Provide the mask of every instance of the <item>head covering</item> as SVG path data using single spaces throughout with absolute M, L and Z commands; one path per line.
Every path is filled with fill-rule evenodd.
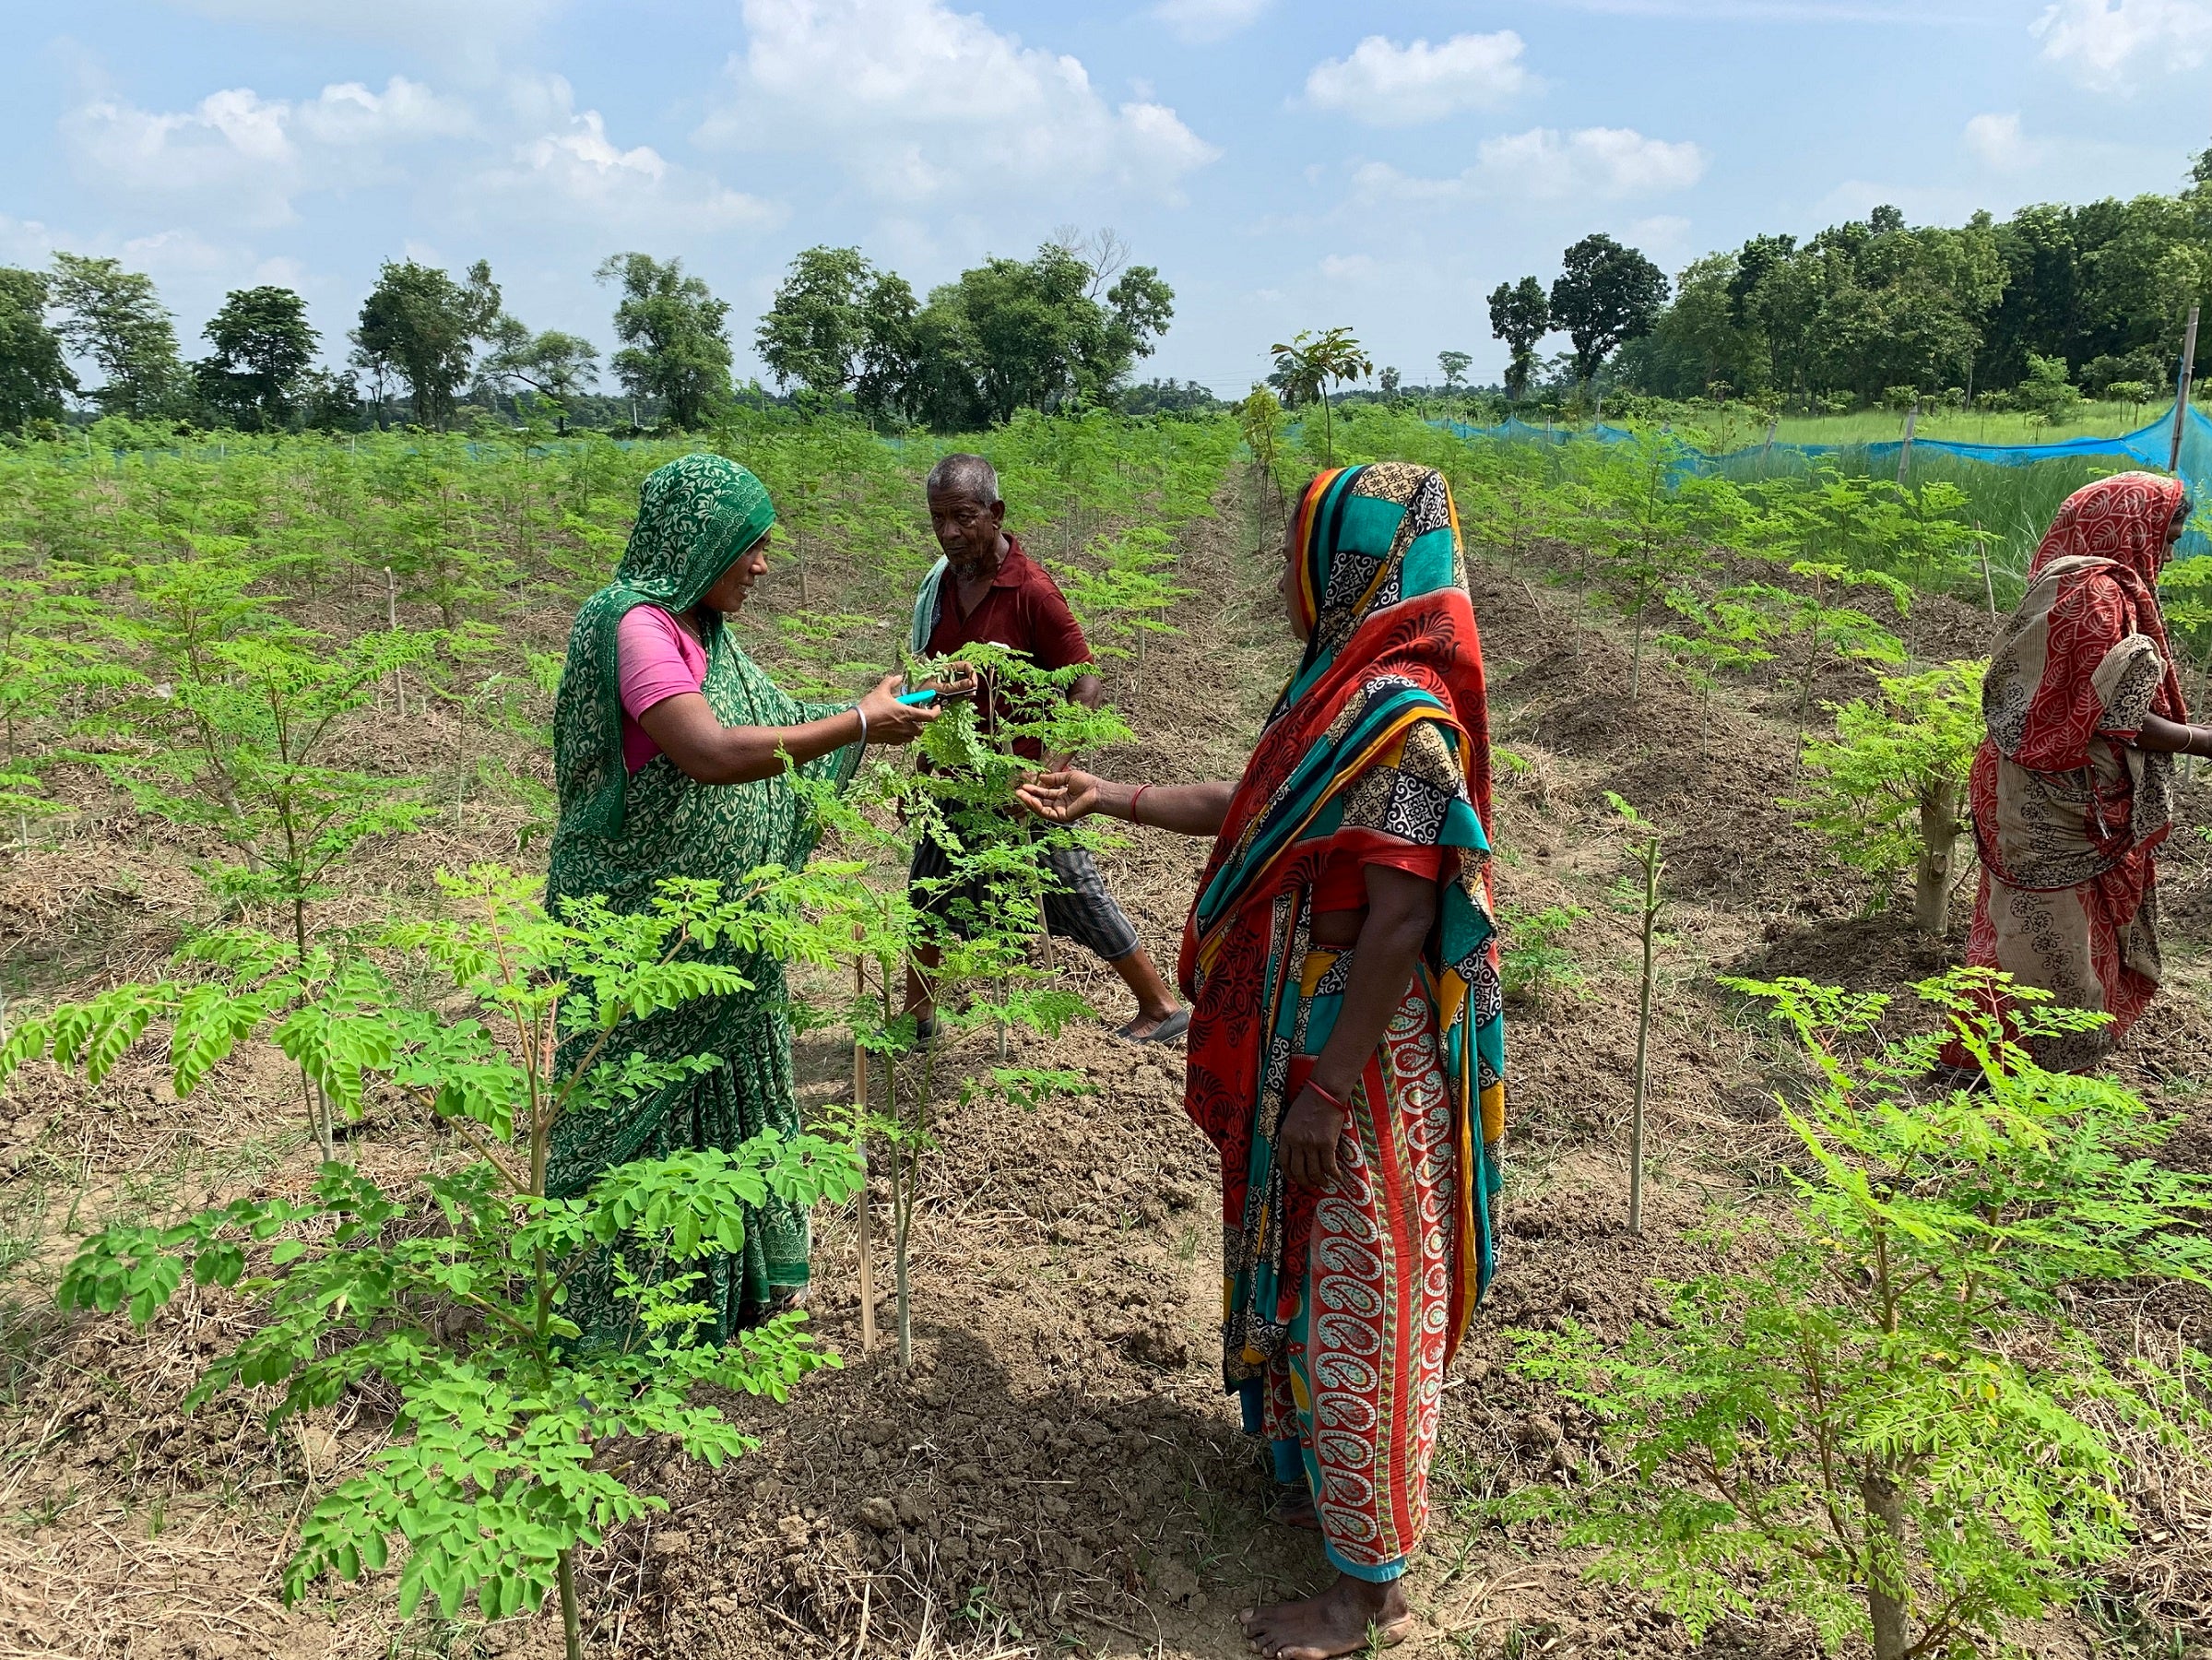
M 2040 542 L 2027 573 L 2031 582 L 2060 559 L 2083 556 L 2112 560 L 2154 589 L 2170 552 L 2164 539 L 2187 497 L 2181 479 L 2131 470 L 2095 480 L 2066 497 Z
M 1283 919 L 1302 925 L 1313 881 L 1334 854 L 1389 841 L 1457 849 L 1458 876 L 1443 885 L 1437 925 L 1425 952 L 1454 1099 L 1463 1204 L 1450 1340 L 1454 1345 L 1493 1269 L 1488 1203 L 1499 1185 L 1496 1154 L 1504 1125 L 1502 1006 L 1489 887 L 1490 777 L 1485 671 L 1448 482 L 1435 469 L 1393 461 L 1322 473 L 1302 496 L 1292 528 L 1296 563 L 1292 602 L 1311 635 L 1238 784 L 1186 925 L 1178 977 L 1193 1006 L 1186 1108 L 1223 1151 L 1226 1176 L 1268 1082 L 1260 1060 L 1284 994 Z M 1311 1202 L 1295 1191 L 1283 1196 L 1286 1208 Z
M 638 605 L 652 604 L 676 613 L 691 610 L 741 555 L 759 541 L 775 521 L 768 491 L 750 470 L 720 456 L 692 453 L 651 472 L 641 488 L 639 513 L 613 580 L 585 601 L 574 624 L 556 702 L 553 741 L 562 824 L 611 836 L 621 828 L 628 775 L 621 750 L 621 714 L 617 634 L 621 617 Z M 719 619 L 708 619 L 710 636 L 720 634 Z

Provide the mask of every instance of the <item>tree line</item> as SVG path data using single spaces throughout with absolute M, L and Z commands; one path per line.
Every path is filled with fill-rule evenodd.
M 1672 283 L 1644 255 L 1596 234 L 1565 251 L 1560 277 L 1547 287 L 1534 275 L 1499 285 L 1488 297 L 1493 332 L 1511 352 L 1504 390 L 1515 400 L 1528 396 L 1542 368 L 1557 383 L 1681 398 L 1739 396 L 1823 409 L 1910 397 L 2052 411 L 2083 395 L 2143 402 L 2173 385 L 2186 312 L 2212 292 L 2212 148 L 2197 157 L 2179 195 L 2024 207 L 2005 219 L 1982 210 L 1959 227 L 1913 226 L 1891 205 L 1809 237 L 1766 233 L 1692 262 Z M 1545 365 L 1536 348 L 1555 332 L 1568 336 L 1573 358 Z
M 203 330 L 207 355 L 188 360 L 152 279 L 109 258 L 58 253 L 47 271 L 0 267 L 0 432 L 35 429 L 65 421 L 74 398 L 99 414 L 252 431 L 359 428 L 401 421 L 443 430 L 470 405 L 526 397 L 557 419 L 594 402 L 603 366 L 627 395 L 678 429 L 701 427 L 735 398 L 728 304 L 679 260 L 627 251 L 606 259 L 593 275 L 614 291 L 616 350 L 604 365 L 593 342 L 560 329 L 533 330 L 508 312 L 486 260 L 455 274 L 411 260 L 385 261 L 351 329 L 342 367 L 318 366 L 322 339 L 299 292 L 276 285 L 232 290 Z M 1118 235 L 1061 230 L 1029 259 L 990 258 L 918 300 L 910 283 L 853 248 L 810 247 L 794 259 L 754 339 L 777 385 L 892 426 L 964 430 L 1007 420 L 1023 408 L 1114 407 L 1125 398 L 1152 409 L 1212 403 L 1202 388 L 1129 385 L 1173 315 L 1173 290 L 1154 267 L 1132 264 Z M 73 359 L 101 377 L 81 385 Z

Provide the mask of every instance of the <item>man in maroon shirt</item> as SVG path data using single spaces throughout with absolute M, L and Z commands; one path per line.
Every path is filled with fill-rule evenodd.
M 947 565 L 937 585 L 936 615 L 926 639 L 930 655 L 955 658 L 965 646 L 986 640 L 1023 653 L 1048 671 L 1092 661 L 1092 653 L 1056 582 L 1002 529 L 1005 512 L 995 470 L 983 456 L 958 453 L 940 459 L 926 480 L 929 510 Z M 1129 919 L 1104 883 L 1088 851 L 1078 848 L 1060 848 L 1047 856 L 1050 874 L 1043 907 L 1048 932 L 1082 942 L 1117 970 L 1138 1002 L 1137 1015 L 1119 1030 L 1127 1038 L 1163 1043 L 1180 1037 L 1188 1027 L 1188 1011 L 1179 1007 Z M 909 882 L 932 884 L 916 892 L 916 904 L 940 916 L 956 907 L 943 880 L 951 869 L 944 848 L 926 837 L 916 848 Z M 925 1038 L 934 1028 L 934 1010 L 928 975 L 940 966 L 935 947 L 920 947 L 908 972 L 908 1009 L 917 1014 Z M 1104 685 L 1088 672 L 1073 682 L 1069 697 L 1094 709 L 1103 701 Z M 1041 749 L 1035 739 L 1017 741 L 1015 752 L 1042 765 Z M 995 695 L 988 719 L 1000 712 Z

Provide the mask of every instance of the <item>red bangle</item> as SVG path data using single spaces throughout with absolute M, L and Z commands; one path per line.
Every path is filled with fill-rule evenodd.
M 1346 1102 L 1332 1094 L 1310 1077 L 1306 1086 L 1348 1120 L 1352 1115 L 1352 1109 Z
M 1135 825 L 1141 824 L 1141 821 L 1137 817 L 1137 808 L 1142 795 L 1153 787 L 1150 783 L 1138 788 L 1132 796 L 1129 812 L 1129 822 Z

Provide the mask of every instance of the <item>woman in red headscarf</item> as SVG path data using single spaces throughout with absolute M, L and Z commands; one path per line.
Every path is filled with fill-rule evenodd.
M 2212 755 L 2212 729 L 2189 725 L 2156 591 L 2159 576 L 2181 534 L 2189 506 L 2181 480 L 2134 471 L 2099 480 L 2076 492 L 2064 503 L 2029 566 L 2028 591 L 1994 643 L 1982 693 L 1987 734 L 1973 765 L 1969 790 L 1982 872 L 1968 951 L 1969 965 L 2004 969 L 2016 983 L 2048 990 L 2056 1005 L 2108 1014 L 2110 1021 L 2098 1030 L 2039 1038 L 2032 1046 L 2040 1065 L 2061 1071 L 2082 1071 L 2099 1062 L 2147 1008 L 2160 981 L 2153 851 L 2170 832 L 2173 754 Z M 1970 1063 L 1956 1042 L 1944 1056 L 1955 1067 Z

